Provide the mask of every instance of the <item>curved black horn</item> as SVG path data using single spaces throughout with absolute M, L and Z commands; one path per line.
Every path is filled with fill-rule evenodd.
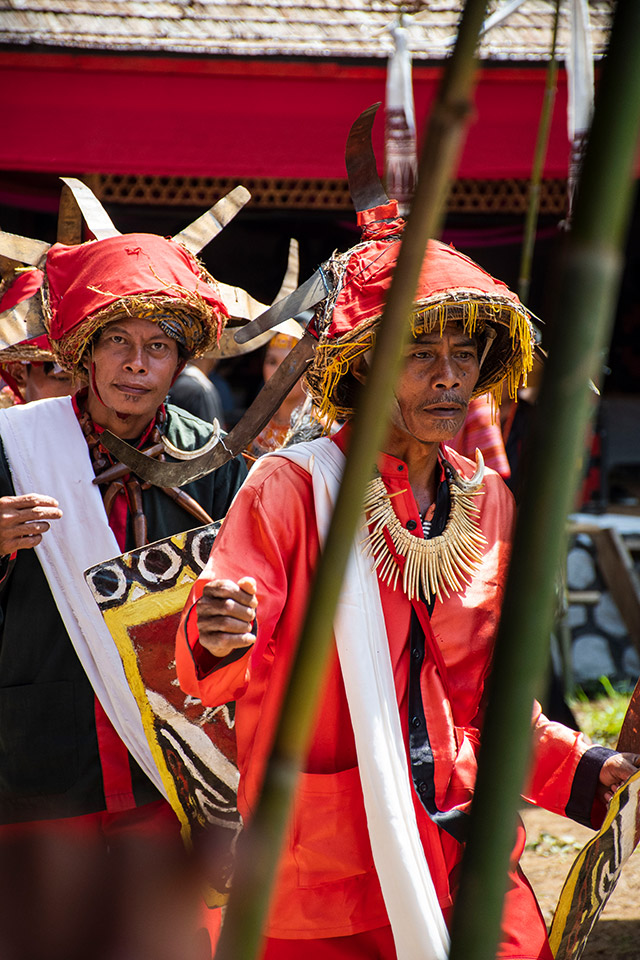
M 345 160 L 350 193 L 357 213 L 390 202 L 378 174 L 371 136 L 374 119 L 380 103 L 376 103 L 363 112 L 353 124 L 348 135 L 345 153 Z

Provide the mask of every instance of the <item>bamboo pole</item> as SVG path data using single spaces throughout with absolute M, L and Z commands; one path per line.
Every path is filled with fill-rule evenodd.
M 236 874 L 216 958 L 220 960 L 252 960 L 257 955 L 282 838 L 297 776 L 306 752 L 319 693 L 331 645 L 333 620 L 348 557 L 360 517 L 365 489 L 384 437 L 392 393 L 401 365 L 405 340 L 409 334 L 409 317 L 428 238 L 438 234 L 442 224 L 449 182 L 455 170 L 470 109 L 475 69 L 475 51 L 486 8 L 486 0 L 466 0 L 455 48 L 446 65 L 431 115 L 418 170 L 418 184 L 379 331 L 370 373 L 355 420 L 347 463 L 323 554 L 317 571 L 294 664 L 256 812 L 239 846 Z
M 534 154 L 529 190 L 528 203 L 523 240 L 518 285 L 518 295 L 523 304 L 528 304 L 530 288 L 533 257 L 540 202 L 541 183 L 549 138 L 557 87 L 558 62 L 556 57 L 557 39 L 561 0 L 556 0 L 556 6 L 552 37 L 550 60 L 546 71 L 545 88 Z
M 590 407 L 589 378 L 594 377 L 609 338 L 621 271 L 623 243 L 632 206 L 632 186 L 640 120 L 640 4 L 635 0 L 618 0 L 606 62 L 603 68 L 594 117 L 577 198 L 571 233 L 567 234 L 557 284 L 552 339 L 532 437 L 529 464 L 515 536 L 513 555 L 498 637 L 485 722 L 471 826 L 453 922 L 450 960 L 494 960 L 519 794 L 529 754 L 531 705 L 545 668 L 553 616 L 554 580 L 564 549 L 566 518 L 572 507 Z

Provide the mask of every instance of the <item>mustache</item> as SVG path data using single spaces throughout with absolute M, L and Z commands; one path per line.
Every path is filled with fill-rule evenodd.
M 469 402 L 467 398 L 453 391 L 447 391 L 439 396 L 437 400 L 428 404 L 427 408 L 431 407 L 451 405 L 457 405 L 466 409 Z

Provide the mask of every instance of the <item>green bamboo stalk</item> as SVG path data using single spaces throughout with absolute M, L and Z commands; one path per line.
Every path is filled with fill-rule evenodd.
M 524 304 L 528 304 L 530 288 L 533 256 L 540 203 L 540 196 L 543 171 L 547 151 L 557 87 L 558 63 L 556 53 L 560 8 L 562 0 L 556 0 L 556 8 L 552 36 L 550 60 L 546 70 L 545 89 L 536 142 L 529 188 L 528 205 L 526 216 L 518 284 L 518 296 Z
M 572 231 L 567 236 L 556 289 L 556 301 L 549 354 L 530 451 L 529 466 L 515 536 L 513 556 L 502 613 L 484 729 L 470 834 L 453 922 L 450 960 L 494 960 L 518 800 L 529 754 L 531 704 L 544 672 L 552 623 L 555 574 L 564 555 L 566 517 L 572 508 L 590 409 L 589 378 L 594 377 L 610 335 L 622 264 L 622 247 L 632 206 L 632 185 L 640 124 L 640 4 L 635 0 L 618 0 L 607 57 L 602 73 L 595 112 L 576 203 Z
M 322 557 L 317 571 L 299 645 L 256 812 L 240 846 L 235 878 L 216 958 L 220 960 L 253 960 L 257 953 L 296 779 L 306 752 L 319 693 L 331 646 L 333 621 L 348 557 L 361 513 L 365 490 L 384 437 L 393 390 L 402 362 L 404 344 L 409 335 L 408 320 L 428 239 L 440 233 L 449 182 L 454 175 L 468 116 L 475 72 L 475 49 L 486 10 L 486 0 L 466 0 L 454 53 L 446 63 L 436 101 L 433 106 L 418 171 L 418 184 L 378 336 L 370 374 L 362 394 L 344 474 Z

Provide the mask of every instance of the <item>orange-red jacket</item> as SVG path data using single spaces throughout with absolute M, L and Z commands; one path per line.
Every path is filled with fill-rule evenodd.
M 177 668 L 182 687 L 212 706 L 237 699 L 236 730 L 241 778 L 238 802 L 243 816 L 250 816 L 257 797 L 288 672 L 304 613 L 318 553 L 318 538 L 310 477 L 306 471 L 281 456 L 259 461 L 238 494 L 217 539 L 208 565 L 194 586 L 177 635 Z M 423 602 L 413 603 L 427 642 L 418 677 L 424 717 L 414 715 L 415 695 L 411 696 L 411 659 L 416 654 L 410 643 L 411 604 L 402 591 L 379 584 L 406 747 L 416 723 L 426 722 L 433 763 L 427 765 L 437 811 L 467 810 L 473 790 L 484 686 L 490 662 L 507 569 L 513 514 L 512 496 L 498 475 L 487 470 L 484 495 L 477 497 L 481 528 L 488 542 L 482 566 L 465 592 L 435 604 L 431 618 Z M 277 888 L 269 918 L 268 935 L 282 938 L 310 938 L 348 935 L 388 923 L 369 843 L 352 728 L 336 652 L 332 652 L 305 768 L 301 775 L 280 864 Z M 249 652 L 239 651 L 212 666 L 199 646 L 194 604 L 209 579 L 220 577 L 236 580 L 249 574 L 257 580 L 257 641 Z M 582 736 L 544 718 L 536 706 L 533 723 L 535 756 L 527 797 L 562 814 L 570 800 L 575 772 L 589 746 Z M 421 802 L 415 775 L 414 806 L 426 856 L 443 911 L 452 904 L 451 877 L 461 857 L 462 844 L 434 823 Z M 420 516 L 408 481 L 407 464 L 384 453 L 377 464 L 400 521 L 418 536 L 422 535 Z M 581 764 L 588 795 L 579 818 L 588 820 L 602 757 Z M 470 476 L 475 466 L 447 448 L 446 455 L 463 474 Z M 345 430 L 332 438 L 343 448 Z

